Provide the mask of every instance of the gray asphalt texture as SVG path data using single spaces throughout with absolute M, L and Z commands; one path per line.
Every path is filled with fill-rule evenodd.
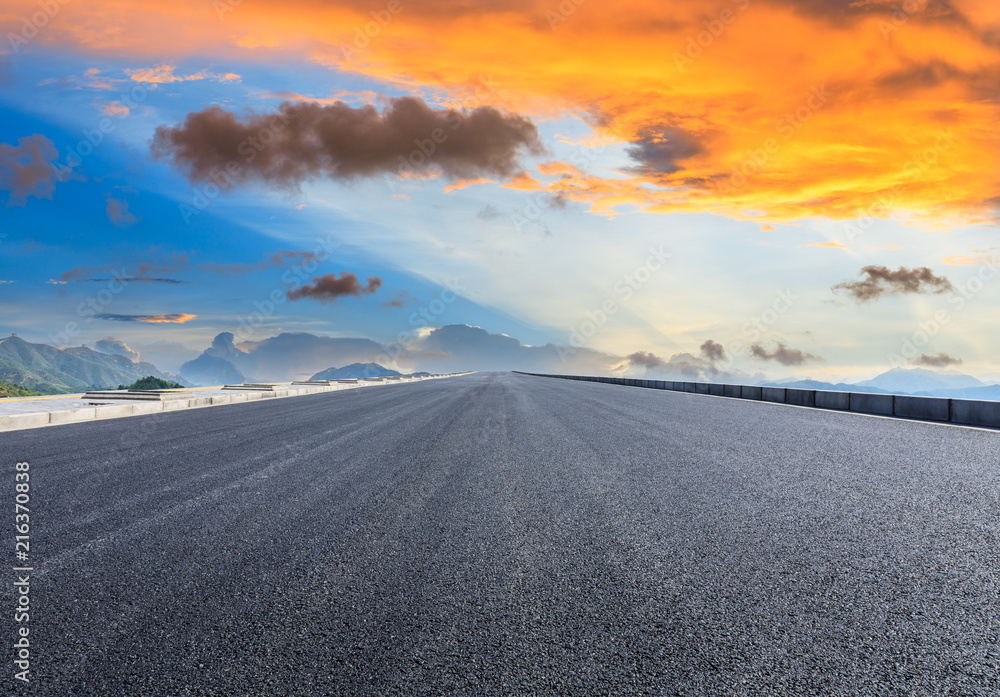
M 980 695 L 1000 695 L 1000 463 L 1000 433 L 646 389 L 494 373 L 418 383 L 0 434 L 11 493 L 15 459 L 29 459 L 32 473 L 32 687 L 25 691 L 12 678 L 13 613 L 4 610 L 5 681 L 14 694 L 73 695 Z M 10 609 L 11 585 L 4 582 L 2 601 Z

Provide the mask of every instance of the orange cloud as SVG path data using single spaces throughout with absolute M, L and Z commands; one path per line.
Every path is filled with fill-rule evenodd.
M 446 193 L 450 193 L 453 191 L 460 190 L 472 186 L 490 183 L 496 183 L 496 179 L 482 178 L 471 178 L 469 179 L 459 179 L 444 187 L 443 192 Z
M 814 242 L 805 246 L 810 247 L 823 248 L 840 249 L 848 249 L 847 245 L 842 244 L 834 242 Z
M 125 72 L 131 80 L 148 84 L 166 84 L 187 81 L 196 81 L 210 78 L 223 82 L 240 82 L 242 77 L 234 73 L 216 74 L 204 71 L 185 76 L 175 75 L 175 66 L 164 64 L 155 67 L 142 69 L 126 69 Z
M 951 266 L 965 266 L 986 265 L 991 263 L 991 260 L 986 257 L 973 257 L 962 255 L 956 255 L 943 258 L 941 263 Z
M 574 113 L 594 127 L 595 140 L 579 144 L 573 163 L 579 170 L 551 183 L 522 182 L 611 215 L 623 204 L 654 212 L 712 212 L 773 223 L 817 216 L 842 219 L 897 214 L 907 220 L 939 224 L 991 221 L 996 216 L 1000 147 L 995 125 L 1000 114 L 1000 6 L 992 0 L 930 0 L 909 4 L 880 0 L 851 3 L 818 3 L 805 0 L 726 0 L 711 8 L 698 0 L 562 3 L 545 0 L 498 0 L 487 5 L 432 1 L 375 17 L 370 3 L 359 1 L 288 0 L 279 6 L 242 2 L 220 17 L 205 0 L 150 4 L 126 0 L 95 0 L 66 4 L 34 41 L 95 54 L 140 57 L 155 61 L 186 54 L 270 58 L 278 46 L 324 66 L 373 78 L 392 88 L 435 95 L 442 103 L 489 104 L 545 118 Z M 624 142 L 629 154 L 619 179 L 587 175 L 593 147 Z M 16 31 L 17 18 L 37 8 L 30 0 L 0 0 L 0 29 Z M 163 63 L 144 76 L 167 78 Z
M 173 323 L 182 324 L 196 318 L 198 315 L 185 313 L 171 314 L 139 315 L 128 315 L 105 313 L 94 315 L 96 319 L 110 320 L 113 321 L 149 323 L 157 324 L 162 323 Z

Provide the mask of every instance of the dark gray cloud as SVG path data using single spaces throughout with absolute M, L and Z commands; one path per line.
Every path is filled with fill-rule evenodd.
M 417 299 L 412 294 L 407 291 L 399 291 L 394 298 L 389 299 L 382 303 L 383 307 L 403 308 L 412 303 L 418 303 Z
M 109 195 L 106 199 L 106 213 L 110 221 L 115 225 L 121 227 L 126 227 L 138 221 L 138 218 L 129 211 L 129 205 L 126 200 L 115 198 Z
M 199 264 L 198 269 L 226 276 L 234 276 L 246 274 L 255 271 L 263 270 L 270 267 L 280 267 L 290 263 L 296 263 L 305 264 L 311 261 L 319 261 L 317 254 L 312 252 L 280 249 L 266 255 L 259 261 L 254 263 L 208 264 Z
M 880 17 L 888 21 L 895 17 L 897 21 L 933 21 L 964 24 L 966 21 L 963 15 L 955 8 L 950 0 L 915 0 L 905 3 L 894 0 L 868 0 L 861 2 L 846 2 L 842 0 L 773 0 L 779 4 L 789 6 L 806 15 L 822 17 L 832 23 L 840 24 L 866 17 Z
M 59 280 L 65 282 L 107 282 L 113 280 L 128 282 L 136 282 L 180 284 L 186 282 L 173 278 L 160 276 L 156 274 L 183 272 L 190 267 L 189 252 L 172 252 L 167 257 L 153 261 L 146 261 L 135 264 L 106 264 L 98 266 L 77 266 L 61 274 Z M 146 254 L 154 255 L 158 252 L 157 248 L 152 248 Z M 100 276 L 112 271 L 114 279 Z
M 35 134 L 18 139 L 18 144 L 0 143 L 0 189 L 9 193 L 7 205 L 24 206 L 29 197 L 51 199 L 58 177 L 54 165 L 58 157 L 57 149 L 51 140 L 40 134 Z
M 152 324 L 161 324 L 168 323 L 177 324 L 184 323 L 197 316 L 185 313 L 174 313 L 150 315 L 128 315 L 120 314 L 102 313 L 94 315 L 95 319 L 126 322 L 136 322 Z
M 364 285 L 359 280 L 355 274 L 343 270 L 338 278 L 336 272 L 313 278 L 313 283 L 304 285 L 300 288 L 289 290 L 286 296 L 291 300 L 298 300 L 304 298 L 311 298 L 323 301 L 332 301 L 341 297 L 350 296 L 358 297 L 362 295 L 373 294 L 378 290 L 382 283 L 381 279 L 377 277 L 369 277 Z
M 945 277 L 936 275 L 927 267 L 912 268 L 900 267 L 894 271 L 885 266 L 866 266 L 861 269 L 860 274 L 863 278 L 857 281 L 846 281 L 832 286 L 834 292 L 844 290 L 851 298 L 860 303 L 871 301 L 885 295 L 912 294 L 939 294 L 953 289 L 951 282 Z
M 487 221 L 496 220 L 503 217 L 503 215 L 500 211 L 490 204 L 488 204 L 476 213 L 476 218 Z
M 703 147 L 695 135 L 677 127 L 663 127 L 656 129 L 647 129 L 641 132 L 639 137 L 627 150 L 628 155 L 640 164 L 628 169 L 633 172 L 652 175 L 661 174 L 670 174 L 678 171 L 682 168 L 679 162 L 702 152 Z
M 796 349 L 790 348 L 783 343 L 779 341 L 773 350 L 769 350 L 759 343 L 753 343 L 750 347 L 751 355 L 760 360 L 777 362 L 785 366 L 799 366 L 810 361 L 818 361 L 822 360 L 819 356 Z
M 94 349 L 100 353 L 123 356 L 135 362 L 141 361 L 141 353 L 130 347 L 123 340 L 112 337 L 106 337 L 95 342 Z
M 747 376 L 734 372 L 723 370 L 716 364 L 725 359 L 725 348 L 716 342 L 709 340 L 701 344 L 701 358 L 685 352 L 672 354 L 668 360 L 652 353 L 643 351 L 636 352 L 626 357 L 631 365 L 642 367 L 647 374 L 661 376 L 665 378 L 711 382 L 732 382 L 741 383 L 746 381 Z
M 666 364 L 665 360 L 658 356 L 649 352 L 639 351 L 626 356 L 630 363 L 648 368 L 657 368 Z
M 157 127 L 152 149 L 155 156 L 170 160 L 193 181 L 229 177 L 238 182 L 255 180 L 287 189 L 321 176 L 344 181 L 386 173 L 439 172 L 450 178 L 470 178 L 484 176 L 509 177 L 521 169 L 517 159 L 523 153 L 541 153 L 543 148 L 535 125 L 526 117 L 485 106 L 471 110 L 435 109 L 416 97 L 390 98 L 381 113 L 372 104 L 356 108 L 341 102 L 326 106 L 311 102 L 283 103 L 274 114 L 250 114 L 242 118 L 217 106 L 189 114 L 182 125 Z
M 726 356 L 725 348 L 720 344 L 712 340 L 708 340 L 700 346 L 701 355 L 707 360 L 714 363 L 720 361 L 725 360 Z
M 914 365 L 936 368 L 942 368 L 962 364 L 962 359 L 956 358 L 942 352 L 935 355 L 930 355 L 924 354 L 913 361 Z
M 189 282 L 178 279 L 163 277 L 120 276 L 116 278 L 106 277 L 100 277 L 81 279 L 70 281 L 76 283 L 108 283 L 114 281 L 125 283 L 148 283 L 179 284 L 186 284 Z

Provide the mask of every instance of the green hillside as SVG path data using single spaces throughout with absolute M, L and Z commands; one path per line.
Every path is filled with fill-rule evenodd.
M 185 387 L 177 383 L 152 376 L 146 376 L 136 381 L 130 385 L 119 385 L 118 390 L 158 390 L 182 388 Z
M 153 365 L 145 362 L 136 363 L 122 356 L 103 354 L 86 347 L 75 347 L 60 349 L 44 344 L 33 344 L 16 337 L 0 338 L 0 380 L 45 394 L 55 394 L 81 392 L 93 389 L 114 389 L 120 384 L 128 384 L 147 376 L 175 381 L 177 377 L 159 370 Z
M 27 397 L 40 395 L 41 393 L 23 388 L 0 380 L 0 398 L 15 397 Z

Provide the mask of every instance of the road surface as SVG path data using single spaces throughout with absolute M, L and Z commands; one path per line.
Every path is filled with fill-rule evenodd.
M 671 392 L 496 373 L 0 434 L 12 520 L 15 460 L 31 462 L 31 686 L 13 680 L 13 585 L 3 583 L 5 681 L 14 694 L 51 695 L 713 695 L 1000 695 L 1000 463 L 1000 433 Z

